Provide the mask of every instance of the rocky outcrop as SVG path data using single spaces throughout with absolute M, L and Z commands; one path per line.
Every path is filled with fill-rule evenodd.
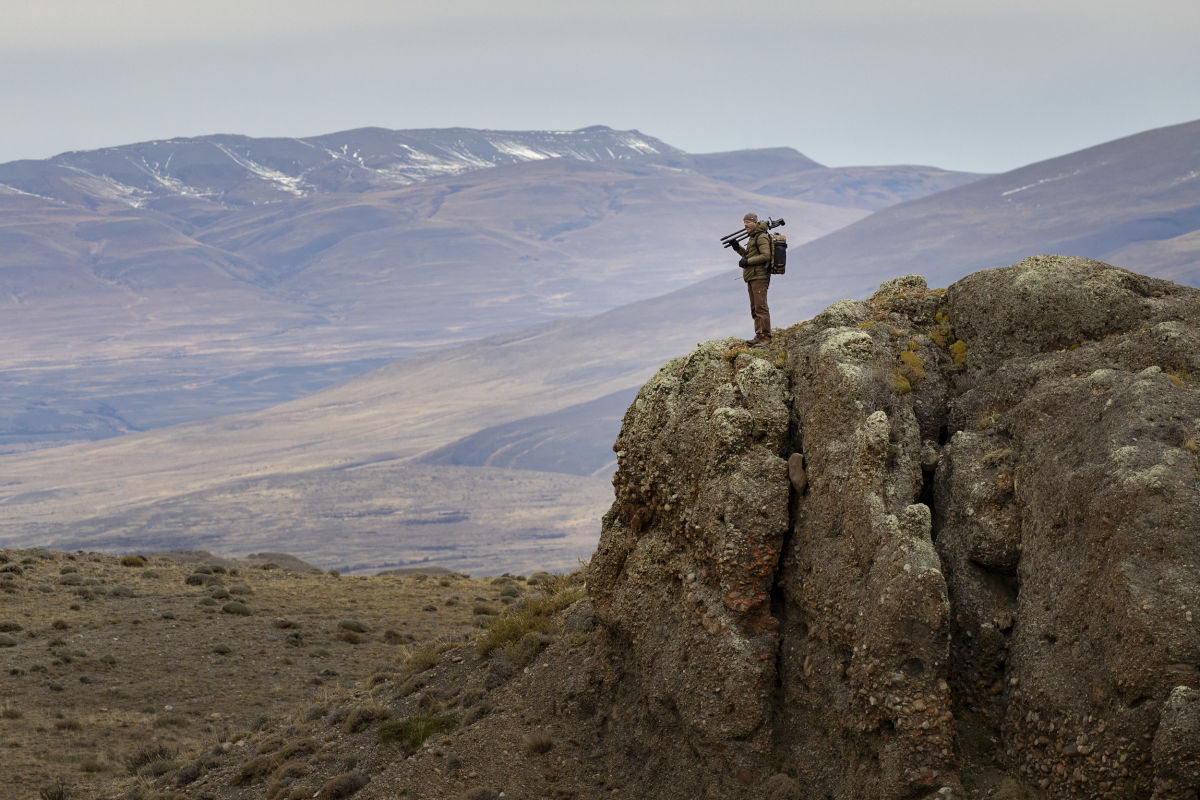
M 629 407 L 617 445 L 616 495 L 589 571 L 589 589 L 600 631 L 590 669 L 604 746 L 629 762 L 633 789 L 658 797 L 891 798 L 1018 796 L 1195 798 L 1200 781 L 1200 626 L 1200 343 L 1200 292 L 1087 260 L 1039 255 L 1004 269 L 975 273 L 946 289 L 930 290 L 917 275 L 890 281 L 866 302 L 841 301 L 807 322 L 779 333 L 767 351 L 714 341 L 664 366 Z

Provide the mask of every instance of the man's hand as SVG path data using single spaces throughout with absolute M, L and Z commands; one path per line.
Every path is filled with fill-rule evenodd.
M 743 269 L 748 267 L 748 261 L 747 257 L 743 256 L 739 261 L 739 267 L 743 268 Z

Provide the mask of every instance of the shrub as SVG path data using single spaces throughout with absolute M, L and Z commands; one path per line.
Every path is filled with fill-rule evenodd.
M 199 779 L 203 772 L 204 766 L 202 762 L 194 762 L 181 768 L 176 775 L 176 787 L 182 787 L 186 786 Z
M 70 625 L 65 621 L 60 618 L 54 620 L 51 627 L 57 630 L 64 630 L 69 629 Z
M 557 581 L 558 577 L 549 572 L 539 571 L 534 573 L 527 578 L 527 583 L 534 586 L 551 585 Z
M 525 735 L 522 739 L 522 745 L 527 754 L 533 755 L 544 754 L 548 752 L 553 748 L 555 743 L 553 738 L 550 734 L 543 732 L 539 732 Z
M 61 778 L 55 783 L 50 786 L 42 788 L 39 792 L 39 796 L 40 800 L 69 800 L 72 792 L 72 787 L 64 781 L 66 780 Z
M 906 350 L 901 353 L 899 358 L 901 362 L 900 372 L 911 382 L 917 382 L 924 378 L 926 374 L 923 361 L 917 353 L 911 350 Z
M 379 742 L 384 743 L 399 743 L 410 753 L 416 751 L 430 736 L 454 730 L 458 725 L 457 717 L 450 715 L 418 715 L 382 725 L 379 731 Z
M 244 763 L 239 771 L 231 780 L 231 785 L 236 786 L 248 783 L 253 783 L 276 770 L 282 765 L 290 761 L 309 756 L 318 751 L 318 746 L 310 739 L 301 739 L 288 744 L 273 754 L 261 754 Z
M 368 630 L 367 626 L 357 620 L 343 620 L 338 623 L 338 628 L 356 633 L 366 633 Z
M 502 654 L 513 663 L 516 668 L 521 669 L 531 663 L 537 656 L 552 640 L 550 636 L 539 631 L 532 631 L 523 635 L 519 640 L 505 644 L 501 649 Z
M 247 606 L 239 602 L 231 602 L 222 607 L 222 612 L 228 614 L 239 616 L 249 616 L 251 613 Z
M 120 560 L 120 565 L 128 567 L 144 567 L 148 561 L 142 555 L 128 555 L 122 557 Z
M 388 711 L 377 705 L 370 704 L 355 707 L 347 715 L 342 725 L 343 732 L 349 734 L 357 733 L 376 721 L 387 719 L 390 715 Z
M 435 666 L 440 660 L 440 651 L 434 647 L 426 647 L 414 651 L 410 653 L 404 664 L 404 668 L 408 673 L 413 674 L 423 672 Z
M 311 739 L 300 739 L 288 743 L 281 748 L 276 754 L 279 759 L 279 763 L 297 758 L 306 757 L 316 753 L 319 749 L 318 745 Z
M 497 618 L 477 642 L 477 652 L 482 657 L 489 655 L 495 650 L 508 644 L 518 642 L 527 634 L 534 632 L 545 633 L 551 627 L 553 615 L 580 599 L 584 593 L 582 587 L 571 585 L 569 576 L 562 576 L 554 583 L 544 587 L 545 596 L 524 602 L 514 613 L 508 613 Z
M 316 796 L 316 800 L 342 800 L 351 796 L 367 785 L 370 779 L 365 774 L 358 772 L 351 772 L 334 777 L 324 783 Z
M 243 763 L 240 769 L 230 781 L 230 785 L 235 786 L 254 783 L 271 772 L 274 768 L 275 761 L 270 755 L 259 755 Z
M 306 761 L 299 759 L 295 759 L 283 763 L 275 769 L 270 778 L 271 783 L 267 790 L 267 797 L 278 797 L 286 787 L 290 786 L 297 779 L 305 776 L 309 771 Z
M 222 655 L 226 655 L 232 652 L 232 648 L 228 645 L 223 643 L 213 646 L 212 651 L 215 654 Z
M 376 672 L 369 677 L 366 684 L 367 688 L 371 689 L 381 684 L 393 681 L 394 675 L 389 672 Z
M 967 351 L 967 344 L 961 340 L 956 340 L 949 348 L 953 356 L 954 365 L 960 367 L 964 365 Z
M 145 769 L 153 770 L 152 765 L 172 762 L 176 754 L 163 744 L 145 746 L 125 759 L 125 764 L 130 774 L 135 775 Z M 174 768 L 173 762 L 171 768 Z

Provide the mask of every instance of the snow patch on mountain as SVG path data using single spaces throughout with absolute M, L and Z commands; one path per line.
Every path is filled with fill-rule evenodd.
M 291 176 L 258 163 L 246 156 L 239 155 L 226 146 L 220 143 L 214 143 L 217 148 L 240 166 L 266 181 L 274 184 L 284 191 L 298 197 L 303 197 L 307 196 L 306 186 L 301 176 Z
M 1078 175 L 1083 171 L 1081 170 L 1075 170 L 1073 172 L 1040 179 L 1036 182 L 1024 185 L 1001 193 L 1001 197 L 1008 197 L 1014 194 L 1049 183 Z
M 560 157 L 558 153 L 536 150 L 520 143 L 503 140 L 495 140 L 492 145 L 501 153 L 511 156 L 520 161 L 529 161 Z
M 149 193 L 135 187 L 126 185 L 110 177 L 103 175 L 97 175 L 78 167 L 67 165 L 66 168 L 75 174 L 64 178 L 64 182 L 85 193 L 100 198 L 122 202 L 127 204 L 134 208 L 140 208 L 145 205 Z
M 243 136 L 221 135 L 160 140 L 92 151 L 66 153 L 46 161 L 47 166 L 69 170 L 65 183 L 95 198 L 115 199 L 137 208 L 163 198 L 211 199 L 223 205 L 256 204 L 334 192 L 360 192 L 364 188 L 400 188 L 433 179 L 510 164 L 557 158 L 592 162 L 682 151 L 635 131 L 616 131 L 601 125 L 574 131 L 499 131 L 458 128 L 402 131 L 368 128 L 302 139 L 257 139 Z M 23 192 L 44 191 L 27 169 L 0 163 L 0 182 Z M 256 181 L 269 191 L 255 191 Z M 229 169 L 230 160 L 240 169 Z

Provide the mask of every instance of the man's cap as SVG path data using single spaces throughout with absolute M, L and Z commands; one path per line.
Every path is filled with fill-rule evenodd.
M 744 221 L 748 220 L 756 222 L 758 221 L 758 217 L 756 213 L 752 212 L 749 212 L 744 215 Z

